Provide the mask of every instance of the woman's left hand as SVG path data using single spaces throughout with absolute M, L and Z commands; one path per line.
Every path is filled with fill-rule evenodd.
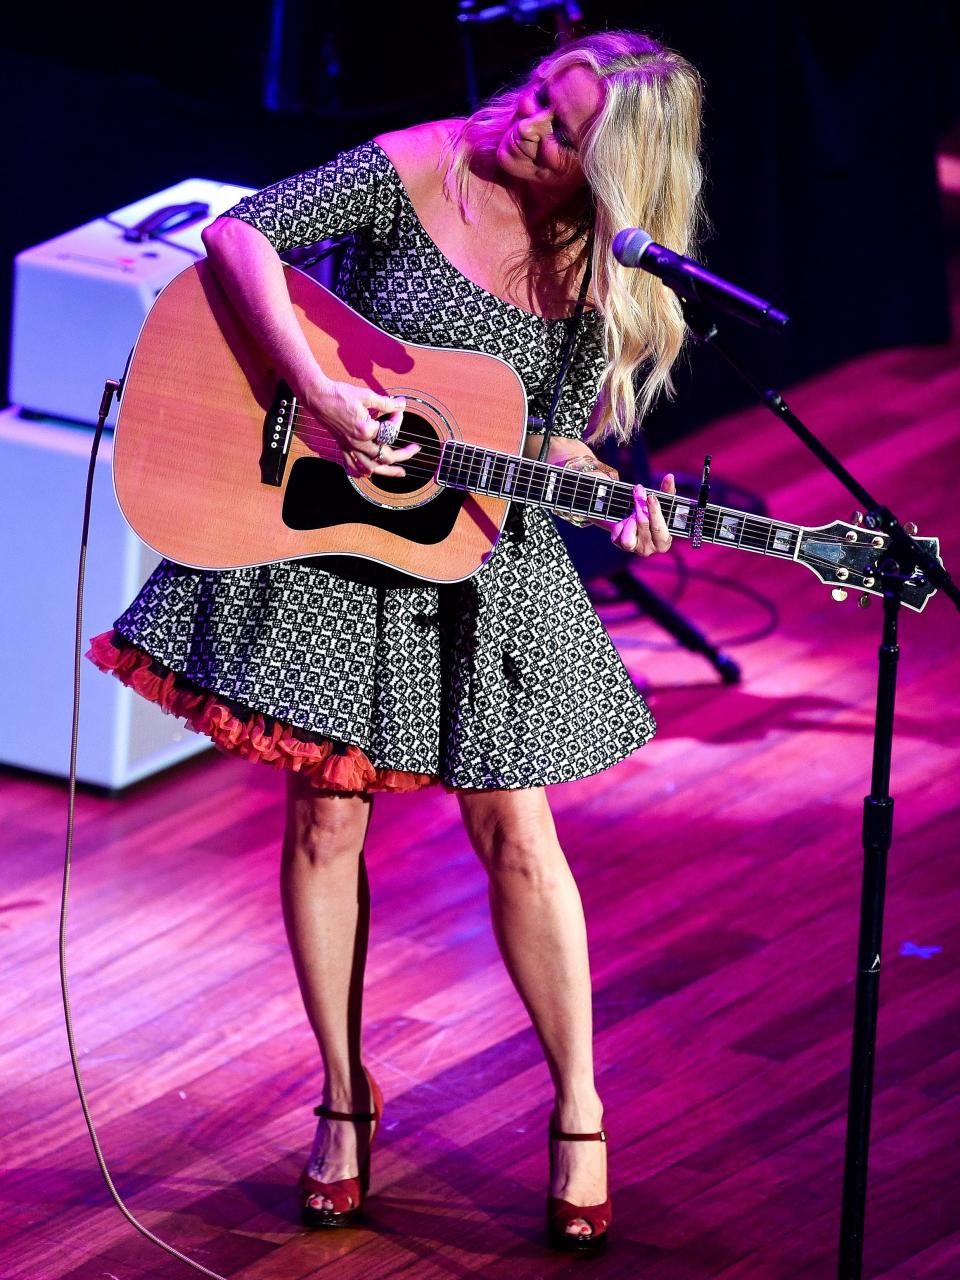
M 659 502 L 653 493 L 648 493 L 641 484 L 634 487 L 634 513 L 614 525 L 611 534 L 612 542 L 622 549 L 645 557 L 655 553 L 668 551 L 672 542 Z M 671 495 L 676 492 L 675 477 L 668 473 L 663 479 L 663 492 Z

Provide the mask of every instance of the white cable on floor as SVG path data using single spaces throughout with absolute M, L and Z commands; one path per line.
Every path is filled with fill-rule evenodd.
M 92 444 L 85 494 L 78 574 L 74 663 L 73 710 L 69 769 L 68 810 L 59 935 L 59 958 L 62 998 L 70 1057 L 81 1106 L 98 1165 L 112 1199 L 126 1220 L 149 1241 L 211 1280 L 227 1280 L 223 1276 L 195 1261 L 153 1233 L 137 1219 L 127 1207 L 116 1189 L 106 1164 L 92 1118 L 81 1076 L 73 1029 L 66 963 L 66 933 L 68 898 L 74 831 L 77 757 L 79 729 L 81 655 L 83 622 L 83 594 L 86 558 L 96 459 L 105 422 L 114 394 L 120 389 L 116 380 L 107 380 Z

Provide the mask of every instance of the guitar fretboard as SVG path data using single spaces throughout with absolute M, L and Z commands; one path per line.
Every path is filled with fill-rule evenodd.
M 597 472 L 583 472 L 458 441 L 447 441 L 443 447 L 436 479 L 448 487 L 502 498 L 547 509 L 553 512 L 614 523 L 629 515 L 633 509 L 633 487 Z M 724 544 L 785 559 L 795 559 L 803 527 L 707 503 L 700 534 L 703 541 Z M 680 538 L 693 536 L 697 507 L 696 500 L 651 490 L 659 499 L 670 534 Z

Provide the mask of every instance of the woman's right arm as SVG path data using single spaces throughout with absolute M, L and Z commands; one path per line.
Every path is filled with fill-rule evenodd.
M 379 394 L 372 389 L 330 379 L 322 370 L 312 352 L 291 303 L 280 258 L 268 239 L 257 228 L 235 217 L 224 216 L 215 220 L 203 233 L 203 240 L 211 266 L 235 309 L 257 342 L 274 362 L 281 377 L 291 386 L 304 408 L 324 422 L 334 432 L 342 448 L 345 468 L 353 475 L 404 475 L 402 464 L 418 450 L 416 444 L 396 449 L 376 445 L 377 421 L 386 415 L 392 424 L 399 425 L 404 401 Z

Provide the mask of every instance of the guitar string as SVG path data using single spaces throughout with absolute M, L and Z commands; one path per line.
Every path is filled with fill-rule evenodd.
M 744 536 L 762 537 L 766 543 L 770 528 L 775 526 L 799 533 L 801 527 L 785 521 L 777 521 L 767 517 L 752 516 L 733 509 L 711 504 L 706 513 L 705 532 L 709 538 L 716 537 L 718 544 L 742 547 Z M 327 447 L 318 450 L 300 430 L 296 436 L 307 443 L 316 457 L 343 465 L 342 452 L 327 432 L 316 433 Z M 716 536 L 724 512 L 744 521 L 745 534 L 738 539 L 723 539 Z M 627 516 L 632 511 L 632 502 L 615 493 L 608 512 L 614 522 Z M 436 472 L 436 466 L 416 467 L 411 464 L 423 454 L 418 454 L 405 463 L 401 463 L 407 476 L 433 477 Z M 572 504 L 539 500 L 529 494 L 529 483 L 528 493 L 522 497 L 512 495 L 516 500 L 553 509 L 572 509 Z M 647 492 L 671 503 L 676 497 L 682 502 L 693 505 L 693 499 L 678 495 L 669 495 L 651 488 Z M 531 484 L 536 478 L 535 467 L 544 465 L 530 459 L 519 459 L 520 468 L 530 468 L 529 480 Z M 825 534 L 816 540 L 837 545 L 853 545 L 837 535 Z M 833 562 L 828 558 L 808 555 L 808 560 L 828 566 Z M 675 528 L 669 531 L 676 536 L 686 536 L 688 531 Z M 511 495 L 503 494 L 488 494 L 509 500 Z M 751 529 L 751 520 L 758 522 L 760 527 Z M 579 477 L 585 473 L 571 472 L 570 477 Z M 442 449 L 437 452 L 437 463 L 442 455 Z M 623 481 L 610 481 L 619 485 L 628 483 Z M 513 461 L 513 455 L 504 455 Z M 363 479 L 367 475 L 355 477 Z
M 707 520 L 716 521 L 722 514 L 726 513 L 744 521 L 748 530 L 751 519 L 761 524 L 761 530 L 752 530 L 756 537 L 766 524 L 787 529 L 798 533 L 803 527 L 784 521 L 778 521 L 768 517 L 752 516 L 734 509 L 711 504 L 707 511 Z M 342 466 L 342 453 L 338 445 L 326 431 L 319 434 L 325 445 L 333 447 L 322 450 L 310 446 L 315 455 L 325 460 L 329 460 Z M 436 467 L 416 467 L 412 465 L 414 458 L 420 458 L 423 454 L 417 454 L 407 462 L 395 465 L 402 465 L 407 475 L 417 474 L 426 477 L 435 475 Z M 531 468 L 531 473 L 528 478 L 531 484 L 536 477 L 533 468 L 544 465 L 529 458 L 515 459 L 513 455 L 502 455 L 511 461 L 517 460 L 521 468 Z M 650 488 L 648 492 L 671 503 L 676 497 L 683 503 L 693 504 L 693 499 L 680 495 L 670 495 Z M 623 506 L 624 499 L 616 494 L 614 498 L 617 508 L 615 519 L 621 518 L 630 512 L 631 508 L 629 501 Z M 850 545 L 847 540 L 836 535 L 824 534 L 818 541 L 836 544 Z M 523 496 L 533 505 L 555 505 L 562 508 L 568 505 L 561 502 L 556 504 L 544 502 L 539 504 L 537 499 L 529 497 L 529 484 L 528 494 Z M 514 495 L 500 494 L 489 495 L 509 500 L 511 496 L 518 497 Z M 297 432 L 298 439 L 305 439 L 305 433 Z M 619 485 L 626 485 L 627 481 L 610 481 Z M 570 475 L 578 477 L 585 473 L 571 472 Z M 442 449 L 438 451 L 437 460 L 442 456 Z M 671 532 L 683 534 L 683 531 L 675 529 Z M 614 515 L 612 502 L 610 514 Z M 732 538 L 729 545 L 734 545 Z
M 295 434 L 320 456 L 336 461 L 340 450 L 330 432 L 316 416 L 307 414 L 297 408 L 292 415 L 293 422 L 317 423 L 319 430 L 307 432 L 294 428 Z M 426 442 L 421 444 L 421 449 L 407 461 L 395 465 L 403 466 L 406 474 L 426 476 L 433 475 L 443 455 L 443 443 Z M 753 519 L 770 521 L 771 525 L 793 529 L 798 532 L 804 526 L 798 526 L 786 521 L 777 521 L 767 517 L 752 517 L 733 508 L 726 508 L 711 503 L 714 512 L 724 511 L 746 521 Z M 519 458 L 519 468 L 530 468 L 529 477 L 518 476 L 518 482 L 524 478 L 528 480 L 527 491 L 536 477 L 534 468 L 538 466 L 558 464 L 544 464 L 535 459 Z M 320 453 L 310 441 L 317 436 L 324 441 L 334 444 L 335 454 Z M 846 539 L 835 534 L 824 534 L 817 541 L 853 546 Z M 619 519 L 629 514 L 632 505 L 628 505 L 622 512 L 618 512 L 615 518 Z M 653 489 L 646 490 L 658 497 L 670 499 L 672 495 L 667 495 Z M 415 462 L 433 464 L 426 467 L 413 465 Z M 680 495 L 675 495 L 683 501 L 693 501 Z M 503 455 L 511 461 L 515 460 L 514 455 Z M 475 463 L 466 463 L 468 470 Z M 626 482 L 617 480 L 611 482 L 621 484 Z M 397 442 L 394 447 L 405 447 Z M 822 563 L 830 563 L 830 560 L 821 560 Z M 505 497 L 510 495 L 490 495 Z M 879 551 L 884 548 L 871 548 Z M 585 473 L 572 472 L 579 475 Z
M 711 545 L 732 547 L 784 559 L 794 559 L 793 553 L 787 551 L 779 552 L 768 547 L 769 527 L 764 526 L 787 528 L 799 534 L 803 527 L 771 520 L 767 517 L 753 517 L 730 508 L 713 507 L 707 510 L 702 536 Z M 504 494 L 487 494 L 493 497 L 554 511 L 573 509 L 569 504 L 542 500 L 527 495 L 521 498 Z M 746 521 L 745 532 L 737 539 L 727 539 L 719 536 L 723 511 Z M 615 510 L 612 502 L 608 514 L 611 525 L 631 513 L 633 504 L 617 497 Z M 831 558 L 806 552 L 800 562 L 828 570 L 837 566 Z M 315 451 L 314 456 L 342 466 L 342 456 L 335 446 L 332 452 Z M 693 507 L 693 500 L 679 495 L 671 495 L 648 488 L 648 493 L 670 502 L 676 496 Z M 674 537 L 687 540 L 693 535 L 690 529 L 671 528 L 667 531 Z M 848 545 L 845 540 L 832 535 L 816 539 L 821 542 Z M 430 477 L 435 476 L 435 469 L 422 469 L 421 474 Z M 749 523 L 752 519 L 761 522 L 759 529 L 751 529 Z M 750 545 L 750 537 L 762 540 L 763 545 Z M 354 478 L 376 480 L 375 476 L 362 475 Z M 851 581 L 850 586 L 859 590 L 863 584 Z M 852 573 L 865 572 L 854 568 Z
M 764 547 L 751 547 L 747 545 L 746 549 L 772 554 L 767 546 L 770 528 L 776 526 L 788 528 L 800 535 L 803 527 L 765 517 L 752 517 L 735 509 L 711 504 L 703 532 L 708 540 L 718 545 L 731 545 L 743 550 L 744 537 L 763 538 Z M 297 408 L 291 416 L 295 432 L 317 455 L 342 464 L 342 454 L 330 432 L 315 415 L 310 415 Z M 434 475 L 443 453 L 443 442 L 419 442 L 421 449 L 406 462 L 392 465 L 403 466 L 405 474 L 427 477 Z M 527 491 L 522 499 L 514 499 L 552 509 L 573 509 L 573 503 L 568 504 L 540 501 L 530 496 L 531 485 L 537 477 L 535 467 L 544 465 L 536 460 L 504 455 L 510 461 L 517 461 L 519 470 L 518 483 L 527 480 Z M 739 537 L 727 539 L 719 537 L 720 519 L 724 512 L 745 523 Z M 615 522 L 631 513 L 632 502 L 614 494 L 606 513 Z M 832 559 L 807 553 L 805 562 L 826 568 L 835 567 Z M 818 541 L 834 545 L 850 545 L 846 538 L 833 534 L 822 534 Z M 333 453 L 319 450 L 310 441 L 318 437 L 328 446 L 333 445 Z M 317 429 L 296 430 L 297 420 L 302 424 L 317 423 Z M 769 522 L 759 528 L 750 528 L 750 519 Z M 657 496 L 671 501 L 671 496 L 655 490 L 648 490 Z M 687 531 L 674 528 L 669 532 L 684 537 Z M 428 466 L 414 465 L 415 459 L 421 462 L 428 461 Z M 468 471 L 475 461 L 466 464 Z M 681 496 L 681 501 L 692 501 Z M 619 485 L 627 482 L 612 481 Z M 510 497 L 502 494 L 493 496 Z
M 771 527 L 788 528 L 800 537 L 804 527 L 766 517 L 753 517 L 736 509 L 710 504 L 704 523 L 703 535 L 714 545 L 724 545 L 776 555 L 767 545 Z M 291 415 L 294 433 L 317 457 L 344 466 L 342 450 L 323 421 L 297 407 Z M 434 477 L 443 453 L 444 442 L 419 442 L 422 448 L 407 461 L 396 465 L 402 466 L 406 476 Z M 518 483 L 527 480 L 527 491 L 520 499 L 515 492 L 511 499 L 553 510 L 574 510 L 573 505 L 536 499 L 530 496 L 531 485 L 537 477 L 535 467 L 547 465 L 533 459 L 503 455 L 507 460 L 518 462 Z M 613 524 L 631 514 L 633 501 L 614 493 L 606 514 Z M 738 538 L 720 538 L 719 531 L 724 512 L 745 523 Z M 829 569 L 836 566 L 830 557 L 818 556 L 808 552 L 803 559 L 805 563 Z M 824 533 L 816 541 L 833 545 L 852 546 L 845 537 Z M 692 505 L 692 499 L 648 489 L 648 493 L 670 502 L 675 497 Z M 764 546 L 744 547 L 744 537 L 763 538 Z M 691 531 L 668 527 L 671 536 L 690 537 Z M 759 522 L 761 527 L 751 529 L 750 520 Z M 509 500 L 512 495 L 490 494 Z M 623 485 L 627 482 L 610 480 L 612 484 Z M 784 558 L 794 558 L 789 552 L 783 552 Z M 475 460 L 466 464 L 468 472 Z M 374 479 L 372 475 L 356 477 Z M 573 472 L 578 478 L 585 473 Z M 395 447 L 405 447 L 395 441 Z M 575 483 L 573 498 L 577 496 Z M 316 447 L 322 441 L 323 448 Z
M 443 455 L 443 443 L 438 447 L 422 446 L 420 450 L 408 460 L 394 465 L 403 466 L 406 475 L 432 476 Z M 294 431 L 298 438 L 302 440 L 319 456 L 332 461 L 337 461 L 343 456 L 340 447 L 329 431 L 322 427 L 318 432 Z M 769 517 L 754 516 L 719 504 L 709 504 L 710 513 L 725 512 L 748 521 L 752 519 L 769 522 L 773 525 L 798 531 L 806 526 L 800 526 L 788 521 L 779 521 Z M 539 460 L 507 454 L 497 455 L 509 461 L 517 461 L 521 469 L 531 469 L 527 478 L 531 484 L 536 478 L 535 468 L 543 466 L 558 466 L 562 472 L 561 464 L 542 464 Z M 690 503 L 694 500 L 683 495 L 670 495 L 648 487 L 647 492 L 668 500 L 676 497 L 681 501 Z M 846 538 L 834 534 L 825 534 L 817 540 L 848 545 Z M 316 438 L 333 447 L 333 452 L 321 451 L 312 443 Z M 415 465 L 428 459 L 432 463 L 426 467 Z M 624 484 L 628 482 L 610 479 L 613 484 Z M 475 461 L 464 464 L 469 469 L 476 465 Z M 568 475 L 592 474 L 572 471 Z M 490 495 L 506 497 L 511 495 Z M 320 421 L 312 417 L 310 421 Z M 398 448 L 405 447 L 397 443 Z
M 305 432 L 295 431 L 297 438 L 303 440 L 318 457 L 342 463 L 342 450 L 331 433 L 325 430 L 318 432 Z M 435 451 L 423 449 L 408 460 L 394 465 L 402 466 L 407 475 L 433 476 L 444 452 L 442 446 Z M 788 521 L 779 521 L 769 517 L 754 516 L 719 504 L 710 504 L 708 513 L 726 512 L 748 521 L 752 519 L 768 521 L 773 525 L 798 531 L 803 527 Z M 530 469 L 530 475 L 523 477 L 531 483 L 537 478 L 535 469 L 544 465 L 565 471 L 561 464 L 544 464 L 534 459 L 508 454 L 497 454 L 497 459 L 518 463 L 522 470 Z M 647 492 L 671 501 L 675 498 L 687 504 L 695 501 L 683 495 L 669 495 L 648 486 Z M 835 535 L 826 534 L 819 540 L 846 543 L 846 539 Z M 426 467 L 415 465 L 428 457 L 434 458 L 433 464 Z M 586 473 L 571 470 L 566 473 L 568 477 L 581 476 Z M 626 481 L 609 478 L 610 484 L 627 485 Z M 323 449 L 316 448 L 313 440 L 319 440 L 327 447 Z M 474 460 L 464 464 L 468 470 L 477 465 Z M 512 495 L 493 495 L 506 498 Z

